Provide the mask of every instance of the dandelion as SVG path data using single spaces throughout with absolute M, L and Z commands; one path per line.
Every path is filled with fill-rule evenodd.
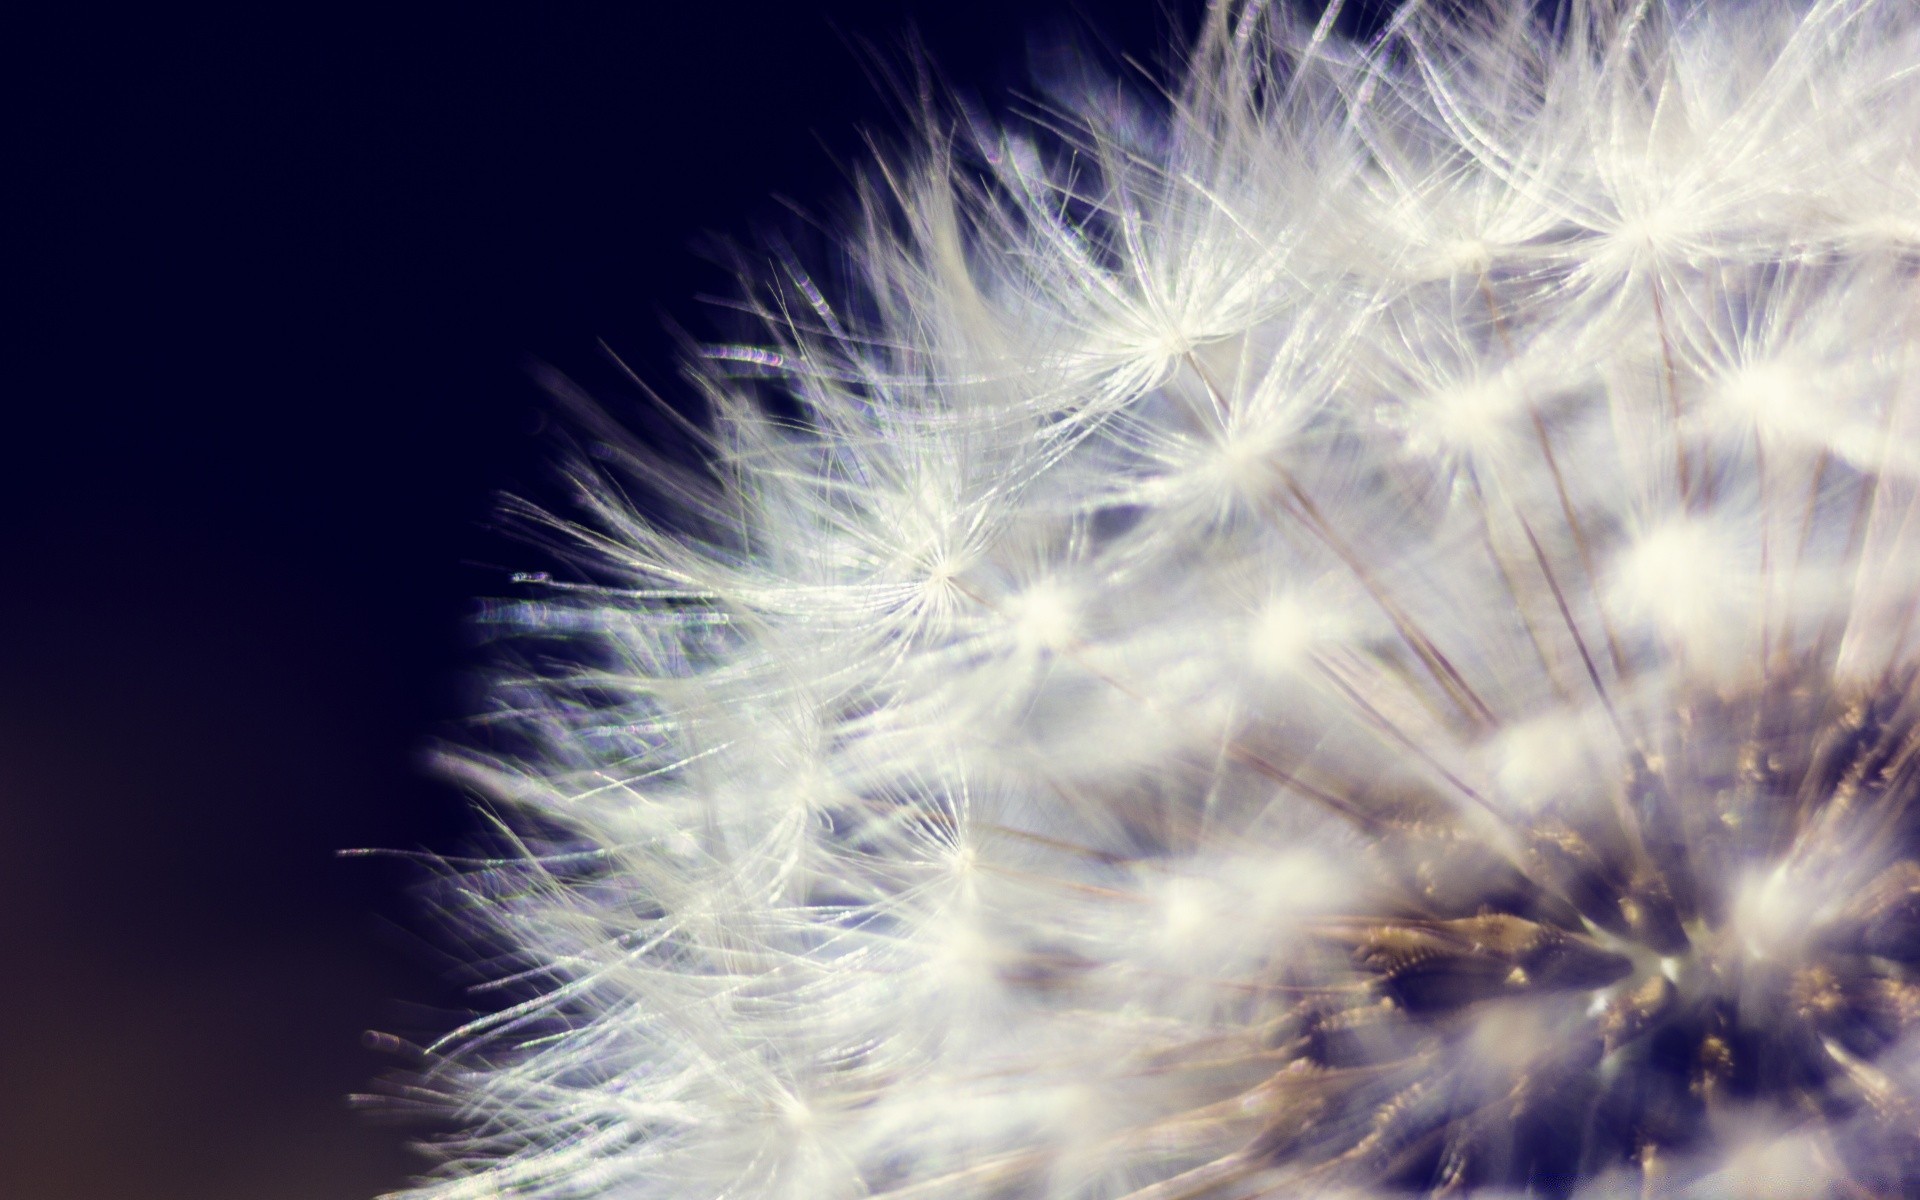
M 708 1200 L 1189 1200 L 1353 1196 L 1897 1196 L 1920 1190 L 1920 151 L 1920 19 L 1897 1 L 1570 0 L 1559 7 L 1407 5 L 1364 45 L 1259 4 L 1213 6 L 1179 86 L 1155 101 L 1115 85 L 1029 126 L 935 125 L 913 162 L 877 174 L 847 244 L 852 279 L 836 297 L 785 256 L 752 281 L 760 340 L 707 353 L 706 475 L 612 447 L 575 475 L 584 515 L 540 520 L 575 548 L 580 573 L 519 609 L 527 665 L 498 674 L 487 748 L 448 752 L 448 765 L 501 807 L 511 849 L 460 876 L 465 913 L 506 956 L 491 969 L 526 996 L 437 1045 L 418 1089 L 456 1106 L 466 1129 L 416 1196 Z

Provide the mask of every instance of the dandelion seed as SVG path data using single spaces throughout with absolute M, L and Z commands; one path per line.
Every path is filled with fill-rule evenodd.
M 611 466 L 580 469 L 588 520 L 554 523 L 599 587 L 521 576 L 539 599 L 489 610 L 540 640 L 541 666 L 499 676 L 496 751 L 450 750 L 448 764 L 504 806 L 522 841 L 461 880 L 461 906 L 532 996 L 449 1037 L 417 1086 L 445 1096 L 467 1128 L 413 1196 L 702 1200 L 1206 1200 L 1349 1196 L 1888 1196 L 1920 1191 L 1920 246 L 1920 18 L 1895 0 L 1567 0 L 1549 20 L 1529 6 L 1406 6 L 1363 46 L 1259 4 L 1213 6 L 1185 74 L 1158 111 L 1110 90 L 1029 130 L 929 133 L 918 167 L 888 171 L 850 245 L 859 285 L 832 297 L 786 259 L 754 289 L 765 341 L 709 351 L 712 486 L 652 468 L 681 503 L 669 532 L 631 511 Z

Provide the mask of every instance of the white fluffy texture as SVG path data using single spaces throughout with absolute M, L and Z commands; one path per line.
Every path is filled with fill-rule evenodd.
M 1554 32 L 1522 14 L 1480 21 L 1408 9 L 1367 49 L 1253 8 L 1216 7 L 1170 105 L 1096 89 L 1049 134 L 991 130 L 937 139 L 869 194 L 848 296 L 831 301 L 791 262 L 761 281 L 765 343 L 713 350 L 714 486 L 656 467 L 650 484 L 677 503 L 671 532 L 628 509 L 619 487 L 582 473 L 587 519 L 564 528 L 592 553 L 597 580 L 524 609 L 562 663 L 500 681 L 506 750 L 453 757 L 529 847 L 468 877 L 474 919 L 502 939 L 527 1000 L 448 1039 L 426 1085 L 458 1095 L 471 1130 L 420 1197 L 663 1200 L 1021 1197 L 1082 1200 L 1266 1193 L 1204 1190 L 1261 1127 L 1262 1030 L 1288 1003 L 1274 979 L 1349 969 L 1314 930 L 1365 899 L 1363 812 L 1378 794 L 1411 788 L 1448 799 L 1499 854 L 1535 812 L 1608 802 L 1593 781 L 1673 719 L 1672 694 L 1740 682 L 1816 642 L 1836 645 L 1845 677 L 1871 681 L 1908 662 L 1920 519 L 1920 33 L 1903 2 L 1577 5 Z M 1761 954 L 1806 936 L 1808 894 L 1853 875 L 1806 861 L 1727 878 L 1737 926 Z M 1726 1194 L 1775 1194 L 1782 1162 L 1832 1170 L 1803 1134 L 1761 1127 L 1726 1139 Z

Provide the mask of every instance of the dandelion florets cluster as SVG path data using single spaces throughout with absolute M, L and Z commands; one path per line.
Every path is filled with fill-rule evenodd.
M 448 762 L 500 806 L 518 848 L 462 875 L 465 912 L 505 951 L 496 971 L 524 997 L 439 1046 L 419 1089 L 453 1098 L 468 1129 L 418 1196 L 712 1200 L 1209 1200 L 1356 1195 L 1899 1196 L 1920 1187 L 1920 702 L 1913 623 L 1920 569 L 1920 19 L 1892 0 L 1707 4 L 1574 0 L 1558 7 L 1408 5 L 1363 45 L 1259 5 L 1216 5 L 1178 85 L 1159 98 L 1116 83 L 1024 124 L 934 123 L 917 155 L 866 188 L 837 297 L 782 254 L 752 284 L 759 339 L 707 352 L 706 474 L 607 453 L 577 474 L 583 514 L 555 520 L 583 568 L 517 607 L 526 663 L 497 677 L 491 732 Z

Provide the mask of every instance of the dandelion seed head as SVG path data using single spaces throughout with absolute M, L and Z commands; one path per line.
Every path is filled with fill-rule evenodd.
M 712 348 L 697 377 L 714 405 L 702 475 L 634 445 L 574 469 L 583 516 L 531 515 L 577 569 L 523 577 L 539 598 L 488 612 L 527 634 L 525 661 L 496 672 L 497 711 L 447 765 L 504 809 L 500 852 L 455 875 L 453 908 L 489 949 L 493 1008 L 439 1045 L 410 1095 L 443 1096 L 466 1127 L 411 1200 L 1253 1200 L 1257 1197 L 1905 1195 L 1920 1187 L 1920 280 L 1911 212 L 1920 166 L 1920 20 L 1893 0 L 1791 0 L 1405 7 L 1356 44 L 1270 4 L 1211 6 L 1184 71 L 1156 97 L 1079 73 L 1034 125 L 929 121 L 920 149 L 862 186 L 836 292 L 786 253 L 744 284 L 764 344 Z M 669 496 L 672 512 L 636 512 L 633 494 Z

